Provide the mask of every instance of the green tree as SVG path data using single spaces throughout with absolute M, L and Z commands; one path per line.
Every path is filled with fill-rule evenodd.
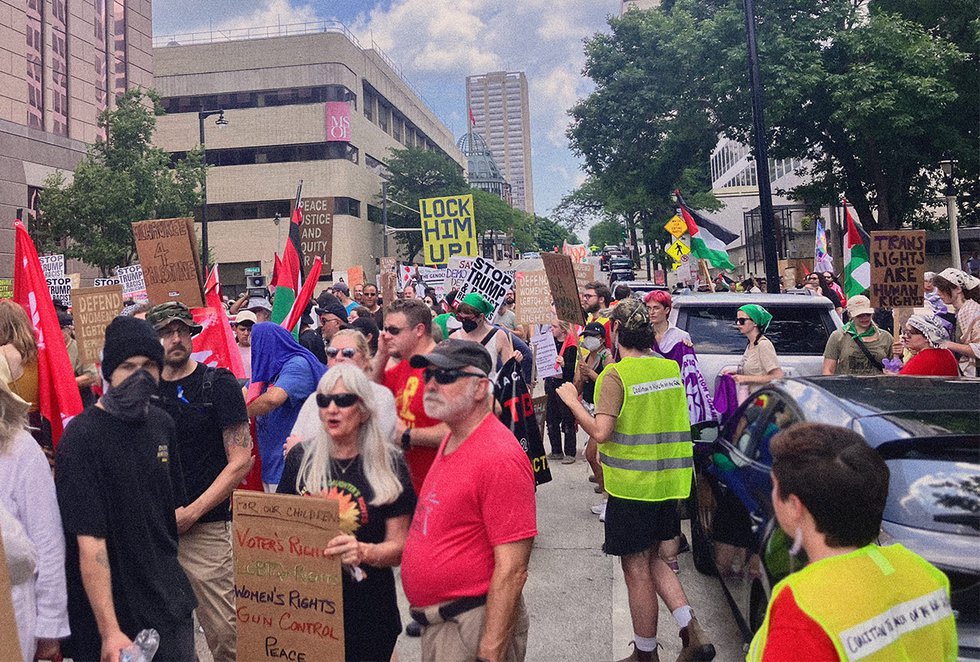
M 937 192 L 936 166 L 945 153 L 960 153 L 961 163 L 977 163 L 976 118 L 978 112 L 976 7 L 964 2 L 886 0 L 858 3 L 847 0 L 832 0 L 804 6 L 793 0 L 769 0 L 758 7 L 758 39 L 771 158 L 799 157 L 808 160 L 807 184 L 788 192 L 809 205 L 831 204 L 844 192 L 867 228 L 893 228 L 914 221 Z M 695 179 L 703 181 L 707 162 L 706 139 L 713 144 L 716 132 L 748 144 L 752 125 L 742 4 L 737 0 L 678 0 L 658 10 L 631 13 L 610 20 L 612 34 L 595 36 L 588 44 L 586 73 L 596 81 L 597 91 L 573 110 L 572 140 L 594 174 L 643 194 L 663 192 L 666 174 L 680 177 L 684 168 L 698 165 L 685 157 L 697 151 L 702 170 Z M 961 173 L 967 180 L 978 177 L 975 169 Z M 650 164 L 635 165 L 647 153 Z M 949 5 L 955 20 L 945 17 Z
M 597 223 L 590 228 L 588 238 L 589 244 L 601 247 L 608 245 L 621 245 L 626 237 L 625 229 L 622 224 L 614 220 L 605 220 Z
M 391 150 L 386 166 L 387 171 L 385 177 L 388 184 L 388 224 L 394 228 L 420 228 L 421 220 L 418 212 L 420 199 L 469 193 L 469 187 L 458 164 L 443 153 L 414 148 Z M 422 248 L 422 236 L 420 232 L 406 232 L 395 235 L 408 260 L 414 260 Z
M 156 121 L 155 114 L 162 114 L 153 91 L 130 90 L 118 99 L 116 107 L 100 114 L 99 124 L 105 131 L 106 138 L 97 141 L 75 169 L 72 181 L 68 184 L 62 172 L 56 172 L 45 181 L 40 201 L 40 216 L 31 228 L 41 251 L 62 251 L 67 255 L 99 268 L 103 275 L 108 275 L 113 267 L 127 265 L 137 259 L 131 223 L 149 219 L 188 216 L 201 202 L 201 187 L 205 174 L 200 152 L 194 151 L 172 164 L 169 153 L 150 145 Z

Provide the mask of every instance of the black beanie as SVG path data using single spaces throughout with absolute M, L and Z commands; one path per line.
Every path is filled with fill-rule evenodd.
M 144 356 L 156 362 L 162 371 L 164 354 L 162 345 L 157 333 L 147 321 L 133 317 L 125 317 L 121 316 L 115 318 L 106 329 L 102 363 L 102 372 L 105 379 L 109 380 L 113 372 L 121 363 L 134 356 Z

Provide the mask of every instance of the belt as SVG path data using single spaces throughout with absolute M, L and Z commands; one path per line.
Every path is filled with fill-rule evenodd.
M 453 621 L 458 616 L 466 612 L 485 605 L 487 597 L 483 595 L 474 597 L 464 597 L 444 604 L 436 608 L 431 607 L 423 609 L 410 608 L 410 614 L 414 620 L 424 626 L 434 625 L 443 622 Z

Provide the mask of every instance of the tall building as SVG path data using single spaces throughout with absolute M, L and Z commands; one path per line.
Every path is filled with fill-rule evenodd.
M 314 251 L 329 265 L 322 278 L 362 265 L 370 278 L 383 251 L 381 216 L 382 173 L 392 150 L 414 147 L 444 152 L 464 170 L 463 158 L 451 133 L 379 50 L 362 48 L 353 34 L 337 22 L 317 23 L 159 37 L 154 47 L 155 85 L 167 114 L 158 119 L 154 143 L 177 156 L 199 146 L 199 110 L 224 110 L 225 126 L 215 126 L 215 116 L 206 119 L 207 187 L 209 246 L 221 267 L 222 284 L 232 292 L 244 287 L 246 270 L 272 274 L 275 253 L 281 252 L 288 237 L 290 207 L 299 180 L 303 180 L 303 200 L 308 205 L 304 227 L 321 235 Z
M 466 80 L 467 103 L 475 123 L 474 131 L 483 136 L 496 161 L 502 168 L 504 178 L 511 186 L 513 206 L 529 213 L 534 213 L 531 159 L 530 117 L 527 80 L 524 72 L 493 72 L 482 75 L 468 76 Z
M 18 208 L 24 208 L 29 221 L 44 180 L 56 170 L 71 171 L 100 134 L 98 115 L 113 103 L 114 96 L 134 86 L 152 87 L 151 0 L 0 0 L 0 189 L 0 277 L 13 274 L 13 232 L 9 223 Z

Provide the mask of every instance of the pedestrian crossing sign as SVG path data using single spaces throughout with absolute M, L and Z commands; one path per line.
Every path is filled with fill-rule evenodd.
M 685 244 L 679 240 L 677 240 L 664 251 L 676 261 L 674 262 L 680 262 L 682 256 L 690 253 L 691 249 Z

